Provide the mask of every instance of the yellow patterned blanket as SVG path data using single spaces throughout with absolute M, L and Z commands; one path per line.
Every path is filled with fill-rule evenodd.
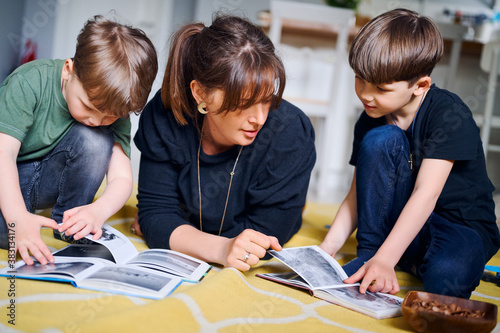
M 13 285 L 5 278 L 0 278 L 0 332 L 243 332 L 385 332 L 412 332 L 411 328 L 402 317 L 378 320 L 313 297 L 309 293 L 256 277 L 257 273 L 271 272 L 279 262 L 272 259 L 245 273 L 216 266 L 199 284 L 183 284 L 170 296 L 161 300 L 153 300 L 82 290 L 68 284 L 17 279 Z M 326 225 L 330 224 L 336 212 L 337 206 L 308 203 L 304 212 L 304 222 L 300 232 L 285 246 L 289 247 L 320 244 L 327 231 Z M 136 210 L 135 203 L 132 199 L 124 208 L 111 219 L 108 223 L 130 238 L 139 251 L 147 248 L 143 240 L 130 233 L 129 228 Z M 500 306 L 500 287 L 490 282 L 482 282 L 473 294 L 472 299 L 494 303 Z M 406 273 L 398 272 L 398 277 L 402 290 L 398 295 L 404 297 L 408 290 L 421 289 L 420 282 Z M 344 257 L 338 259 L 341 264 L 352 258 L 355 252 L 355 239 L 351 238 L 343 248 Z M 42 233 L 45 241 L 54 250 L 64 247 L 66 243 L 53 239 L 51 230 L 43 229 Z M 0 267 L 7 265 L 7 251 L 0 249 Z M 491 259 L 490 265 L 500 265 L 500 254 Z M 14 311 L 11 304 L 15 304 Z

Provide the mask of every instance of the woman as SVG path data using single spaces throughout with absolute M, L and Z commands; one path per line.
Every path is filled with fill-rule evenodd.
M 274 46 L 262 30 L 246 20 L 231 16 L 217 16 L 209 28 L 200 23 L 186 25 L 174 34 L 162 88 L 143 110 L 135 142 L 141 153 L 138 195 L 138 225 L 133 225 L 132 229 L 143 233 L 150 247 L 170 248 L 206 261 L 245 271 L 259 262 L 269 248 L 277 250 L 297 232 L 301 225 L 301 213 L 304 205 L 311 172 L 315 161 L 314 132 L 310 122 L 303 112 L 281 99 L 285 83 L 284 66 L 274 51 Z

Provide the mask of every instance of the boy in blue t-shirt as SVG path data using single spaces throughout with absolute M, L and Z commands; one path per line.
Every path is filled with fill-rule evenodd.
M 21 66 L 8 76 L 0 88 L 0 194 L 0 247 L 18 252 L 27 264 L 34 264 L 30 254 L 42 264 L 55 261 L 52 254 L 41 238 L 40 227 L 54 228 L 54 234 L 64 238 L 72 236 L 77 241 L 90 233 L 94 234 L 93 239 L 101 237 L 103 223 L 124 205 L 132 191 L 132 175 L 130 163 L 130 112 L 139 113 L 145 105 L 157 71 L 157 58 L 154 46 L 144 33 L 140 30 L 111 21 L 98 15 L 87 22 L 79 34 L 74 58 L 63 60 L 36 60 Z M 105 175 L 107 180 L 107 185 L 101 197 L 93 203 L 94 197 Z M 51 219 L 32 213 L 37 209 L 43 209 L 52 207 Z
M 419 277 L 428 292 L 468 298 L 479 283 L 486 263 L 499 250 L 500 242 L 492 196 L 494 189 L 487 175 L 484 155 L 478 128 L 469 109 L 457 95 L 431 84 L 430 73 L 443 54 L 443 41 L 437 26 L 428 18 L 409 10 L 397 9 L 380 15 L 369 22 L 356 37 L 350 50 L 349 61 L 355 75 L 355 91 L 365 109 L 356 124 L 351 162 L 356 167 L 351 188 L 340 208 L 331 228 L 321 246 L 325 251 L 334 256 L 357 227 L 357 258 L 343 266 L 349 277 L 345 282 L 352 283 L 361 280 L 360 291 L 395 293 L 400 291 L 395 271 L 396 266 Z

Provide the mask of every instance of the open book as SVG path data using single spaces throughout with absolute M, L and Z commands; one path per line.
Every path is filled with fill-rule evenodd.
M 33 265 L 26 265 L 22 259 L 14 265 L 5 267 L 0 270 L 0 276 L 63 282 L 69 282 L 79 288 L 156 299 L 160 299 L 167 296 L 184 281 L 197 282 L 201 280 L 210 269 L 211 265 L 191 257 L 174 251 L 162 249 L 149 249 L 139 253 L 127 237 L 110 226 L 105 224 L 103 228 L 103 236 L 98 240 L 92 240 L 90 235 L 53 253 L 55 260 L 53 264 L 43 265 L 36 261 Z
M 257 274 L 259 277 L 303 289 L 309 290 L 313 296 L 335 304 L 337 304 L 370 316 L 379 319 L 397 316 L 401 315 L 401 308 L 402 298 L 388 294 L 382 293 L 372 293 L 368 291 L 364 294 L 359 293 L 359 283 L 353 284 L 346 284 L 342 281 L 348 277 L 336 260 L 322 250 L 317 246 L 304 246 L 306 247 L 286 248 L 279 252 L 272 250 L 268 252 L 293 270 L 282 273 L 273 273 Z

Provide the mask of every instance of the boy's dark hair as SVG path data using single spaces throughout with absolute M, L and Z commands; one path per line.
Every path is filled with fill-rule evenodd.
M 430 75 L 435 66 L 441 58 L 443 53 L 443 40 L 438 27 L 430 18 L 422 16 L 413 11 L 405 9 L 394 9 L 376 17 L 364 26 L 354 40 L 349 53 L 349 63 L 356 75 L 368 82 L 375 84 L 389 83 L 397 81 L 408 81 L 410 85 L 414 84 L 419 78 Z
M 147 101 L 152 85 L 157 73 L 158 65 L 156 51 L 152 43 L 142 30 L 128 26 L 106 19 L 102 16 L 98 15 L 88 20 L 78 35 L 73 71 L 80 81 L 92 104 L 103 113 L 120 117 L 128 117 L 130 112 L 139 113 L 143 108 Z
M 219 112 L 226 112 L 247 108 L 255 103 L 271 101 L 271 109 L 277 108 L 281 100 L 285 84 L 285 73 L 283 64 L 275 52 L 274 46 L 262 29 L 245 19 L 239 17 L 217 14 L 210 27 L 206 27 L 201 23 L 188 24 L 177 31 L 173 36 L 161 93 L 162 100 L 166 108 L 171 108 L 178 123 L 183 125 L 187 124 L 186 117 L 192 119 L 198 128 L 199 113 L 196 107 L 196 102 L 190 90 L 190 84 L 192 80 L 198 81 L 208 94 L 217 88 L 224 92 L 224 99 Z

